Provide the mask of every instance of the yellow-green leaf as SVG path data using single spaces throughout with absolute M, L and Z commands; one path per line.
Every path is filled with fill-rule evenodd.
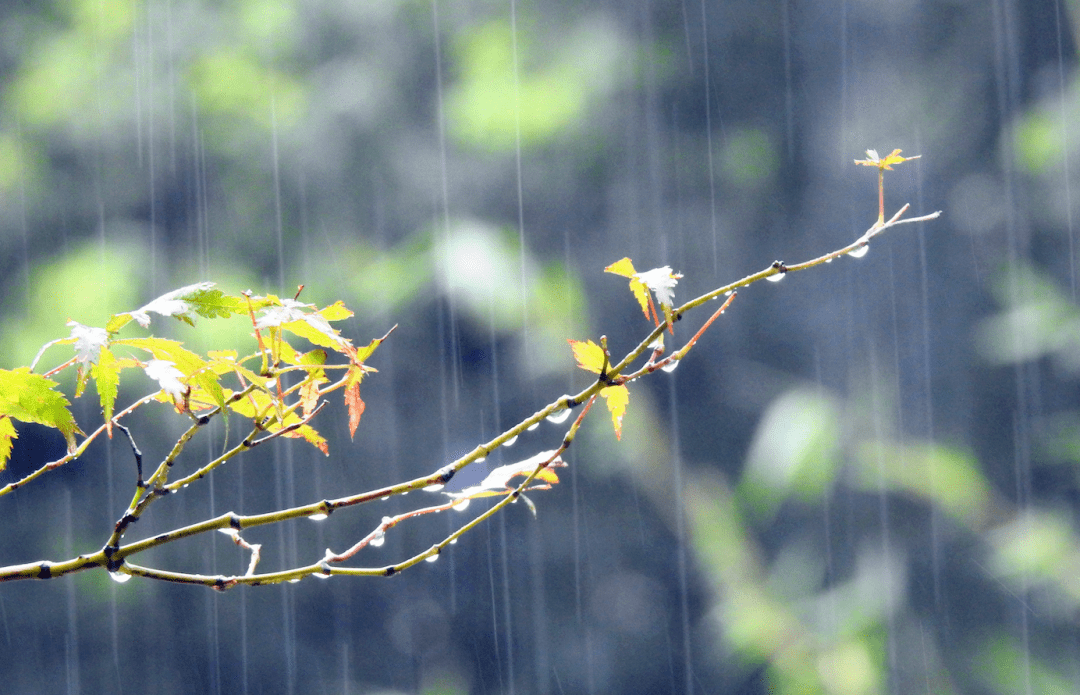
M 338 301 L 316 312 L 321 316 L 328 321 L 337 321 L 346 319 L 354 316 L 353 312 L 345 307 L 342 301 Z
M 95 381 L 95 385 L 100 399 L 104 420 L 109 421 L 112 417 L 115 400 L 117 395 L 121 365 L 117 359 L 107 347 L 101 346 L 97 362 L 92 366 L 90 373 Z
M 17 438 L 17 433 L 12 422 L 12 418 L 6 416 L 0 415 L 0 473 L 6 468 L 7 461 L 10 457 L 13 445 L 13 440 Z
M 54 390 L 58 383 L 40 375 L 31 373 L 28 367 L 21 367 L 11 371 L 0 369 L 0 417 L 5 416 L 25 422 L 33 422 L 58 429 L 64 436 L 70 453 L 76 447 L 74 435 L 81 432 L 68 408 L 69 403 L 62 393 Z

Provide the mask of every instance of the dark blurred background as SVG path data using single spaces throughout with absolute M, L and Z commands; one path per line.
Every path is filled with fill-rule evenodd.
M 680 1 L 7 0 L 0 9 L 0 367 L 24 365 L 72 319 L 92 326 L 191 281 L 214 280 L 232 294 L 248 289 L 326 303 L 341 299 L 357 313 L 342 329 L 358 344 L 399 327 L 374 356 L 362 392 L 368 407 L 353 443 L 338 403 L 315 422 L 330 441 L 330 458 L 292 439 L 263 447 L 157 506 L 127 534 L 130 541 L 230 510 L 248 514 L 355 493 L 432 471 L 559 397 L 588 384 L 564 340 L 607 337 L 615 354 L 631 348 L 649 329 L 623 280 L 601 270 L 626 255 L 641 269 L 667 265 L 682 273 L 679 302 L 782 260 L 796 263 L 849 244 L 877 219 L 876 172 L 853 164 L 869 148 L 923 155 L 885 176 L 887 214 L 910 201 L 912 216 L 943 209 L 940 220 L 892 229 L 860 257 L 746 289 L 677 370 L 635 383 L 620 443 L 602 411 L 583 427 L 553 490 L 535 493 L 537 519 L 519 504 L 464 537 L 440 559 L 389 579 L 335 579 L 223 592 L 136 580 L 118 585 L 103 572 L 0 586 L 0 685 L 4 693 L 761 693 L 855 695 L 879 693 L 1070 693 L 1080 691 L 1080 479 L 1080 310 L 1076 309 L 1080 87 L 1075 80 L 1078 3 L 1059 0 Z M 125 440 L 97 441 L 86 456 L 1 499 L 0 564 L 62 559 L 100 548 L 134 491 L 134 462 Z M 263 571 L 305 564 L 350 546 L 386 516 L 436 499 L 427 492 L 243 535 L 263 545 Z M 215 533 L 150 551 L 139 564 L 203 573 L 242 573 L 248 556 Z M 419 552 L 472 516 L 471 510 L 402 524 L 353 563 L 379 567 Z M 158 320 L 152 328 L 196 348 L 255 349 L 242 322 L 201 321 L 195 329 Z M 161 460 L 183 429 L 183 421 L 161 406 L 129 419 L 149 466 Z M 23 424 L 3 484 L 64 453 L 58 435 Z M 566 427 L 545 424 L 484 465 L 512 462 L 557 446 Z M 218 425 L 189 444 L 176 467 L 189 472 L 239 435 Z M 93 391 L 73 404 L 85 431 L 101 421 Z M 129 403 L 154 387 L 132 372 L 120 398 Z M 680 343 L 706 319 L 706 306 L 678 325 Z M 42 363 L 53 367 L 71 355 L 55 347 Z

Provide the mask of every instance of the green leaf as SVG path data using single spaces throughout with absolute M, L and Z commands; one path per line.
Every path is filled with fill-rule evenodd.
M 114 405 L 118 390 L 119 374 L 121 367 L 121 361 L 117 360 L 110 350 L 105 347 L 100 347 L 98 354 L 98 359 L 91 369 L 91 375 L 95 380 L 96 389 L 99 395 L 104 419 L 107 421 L 111 419 Z
M 31 373 L 27 367 L 21 367 L 12 371 L 0 369 L 0 417 L 6 416 L 24 422 L 31 422 L 56 428 L 64 435 L 70 453 L 75 449 L 74 433 L 81 433 L 68 407 L 70 403 L 63 394 L 53 390 L 59 384 L 43 376 Z
M 145 328 L 151 323 L 150 313 L 174 317 L 193 326 L 193 314 L 207 318 L 226 318 L 236 313 L 244 313 L 248 309 L 245 298 L 226 295 L 211 282 L 203 282 L 183 287 L 162 295 L 140 309 L 122 314 L 114 315 L 106 325 L 106 330 L 113 334 L 133 319 Z

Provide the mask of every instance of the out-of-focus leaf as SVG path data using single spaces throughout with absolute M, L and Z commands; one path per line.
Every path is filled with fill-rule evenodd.
M 821 389 L 797 388 L 785 393 L 770 404 L 760 421 L 750 446 L 738 492 L 748 509 L 765 518 L 771 517 L 783 502 L 793 496 L 809 502 L 820 498 L 834 481 L 840 452 L 840 414 L 836 402 Z
M 959 521 L 973 528 L 980 528 L 988 518 L 992 501 L 990 485 L 980 472 L 977 461 L 970 453 L 958 449 L 930 443 L 902 444 L 892 441 L 867 441 L 857 448 L 855 460 L 858 480 L 868 490 L 879 491 L 883 485 L 888 489 L 907 492 L 941 508 Z

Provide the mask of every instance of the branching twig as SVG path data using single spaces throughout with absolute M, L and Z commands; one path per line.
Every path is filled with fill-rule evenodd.
M 231 512 L 139 541 L 120 544 L 125 531 L 158 499 L 204 477 L 229 460 L 258 445 L 281 436 L 294 436 L 320 412 L 325 402 L 308 409 L 299 383 L 282 390 L 280 378 L 286 371 L 317 370 L 321 380 L 322 369 L 347 368 L 346 375 L 317 392 L 318 399 L 335 390 L 355 387 L 355 370 L 364 366 L 352 360 L 349 365 L 280 366 L 279 336 L 268 350 L 255 317 L 250 295 L 246 295 L 262 362 L 261 376 L 271 379 L 267 384 L 246 383 L 240 361 L 235 371 L 243 388 L 229 397 L 227 404 L 248 398 L 256 414 L 252 431 L 241 442 L 188 475 L 169 483 L 169 469 L 195 434 L 224 410 L 220 405 L 195 419 L 147 481 L 142 482 L 140 453 L 129 431 L 118 421 L 156 396 L 141 398 L 94 431 L 70 454 L 1 489 L 0 496 L 83 454 L 91 441 L 114 424 L 127 435 L 136 457 L 139 479 L 134 497 L 102 550 L 60 562 L 39 562 L 0 568 L 0 581 L 30 578 L 50 578 L 101 566 L 115 573 L 172 582 L 203 585 L 222 590 L 235 586 L 297 581 L 306 576 L 391 576 L 423 561 L 436 558 L 446 547 L 528 491 L 550 487 L 551 473 L 542 473 L 546 468 L 565 465 L 560 456 L 567 450 L 602 388 L 624 384 L 682 360 L 735 298 L 737 290 L 775 275 L 808 269 L 845 255 L 855 255 L 877 236 L 896 225 L 935 219 L 941 212 L 903 220 L 906 204 L 888 222 L 881 219 L 850 245 L 794 266 L 777 261 L 763 270 L 709 292 L 670 310 L 671 321 L 660 322 L 653 309 L 656 325 L 644 339 L 618 362 L 612 364 L 603 338 L 603 364 L 599 378 L 575 395 L 564 395 L 487 442 L 429 475 L 375 490 L 262 514 L 244 516 Z M 585 405 L 564 436 L 558 448 L 503 469 L 504 476 L 525 475 L 524 480 L 513 487 L 471 489 L 451 496 L 449 501 L 384 518 L 377 527 L 341 554 L 328 549 L 320 560 L 308 565 L 258 575 L 261 546 L 245 542 L 240 534 L 245 529 L 307 517 L 330 516 L 335 510 L 413 491 L 445 485 L 460 470 L 482 459 L 552 415 L 581 404 Z M 500 500 L 431 547 L 397 563 L 380 567 L 349 567 L 341 565 L 369 546 L 379 545 L 388 530 L 407 520 L 464 506 L 473 498 L 501 495 Z M 243 575 L 214 576 L 149 568 L 131 563 L 128 559 L 154 547 L 214 531 L 226 532 L 236 544 L 252 553 L 248 569 Z M 727 294 L 726 300 L 680 349 L 663 358 L 658 341 L 664 330 L 690 310 Z M 635 371 L 623 373 L 651 348 L 652 356 Z M 254 397 L 256 390 L 269 396 L 271 402 L 260 410 Z M 284 399 L 299 392 L 302 397 L 287 405 Z M 317 390 L 309 384 L 308 395 Z

